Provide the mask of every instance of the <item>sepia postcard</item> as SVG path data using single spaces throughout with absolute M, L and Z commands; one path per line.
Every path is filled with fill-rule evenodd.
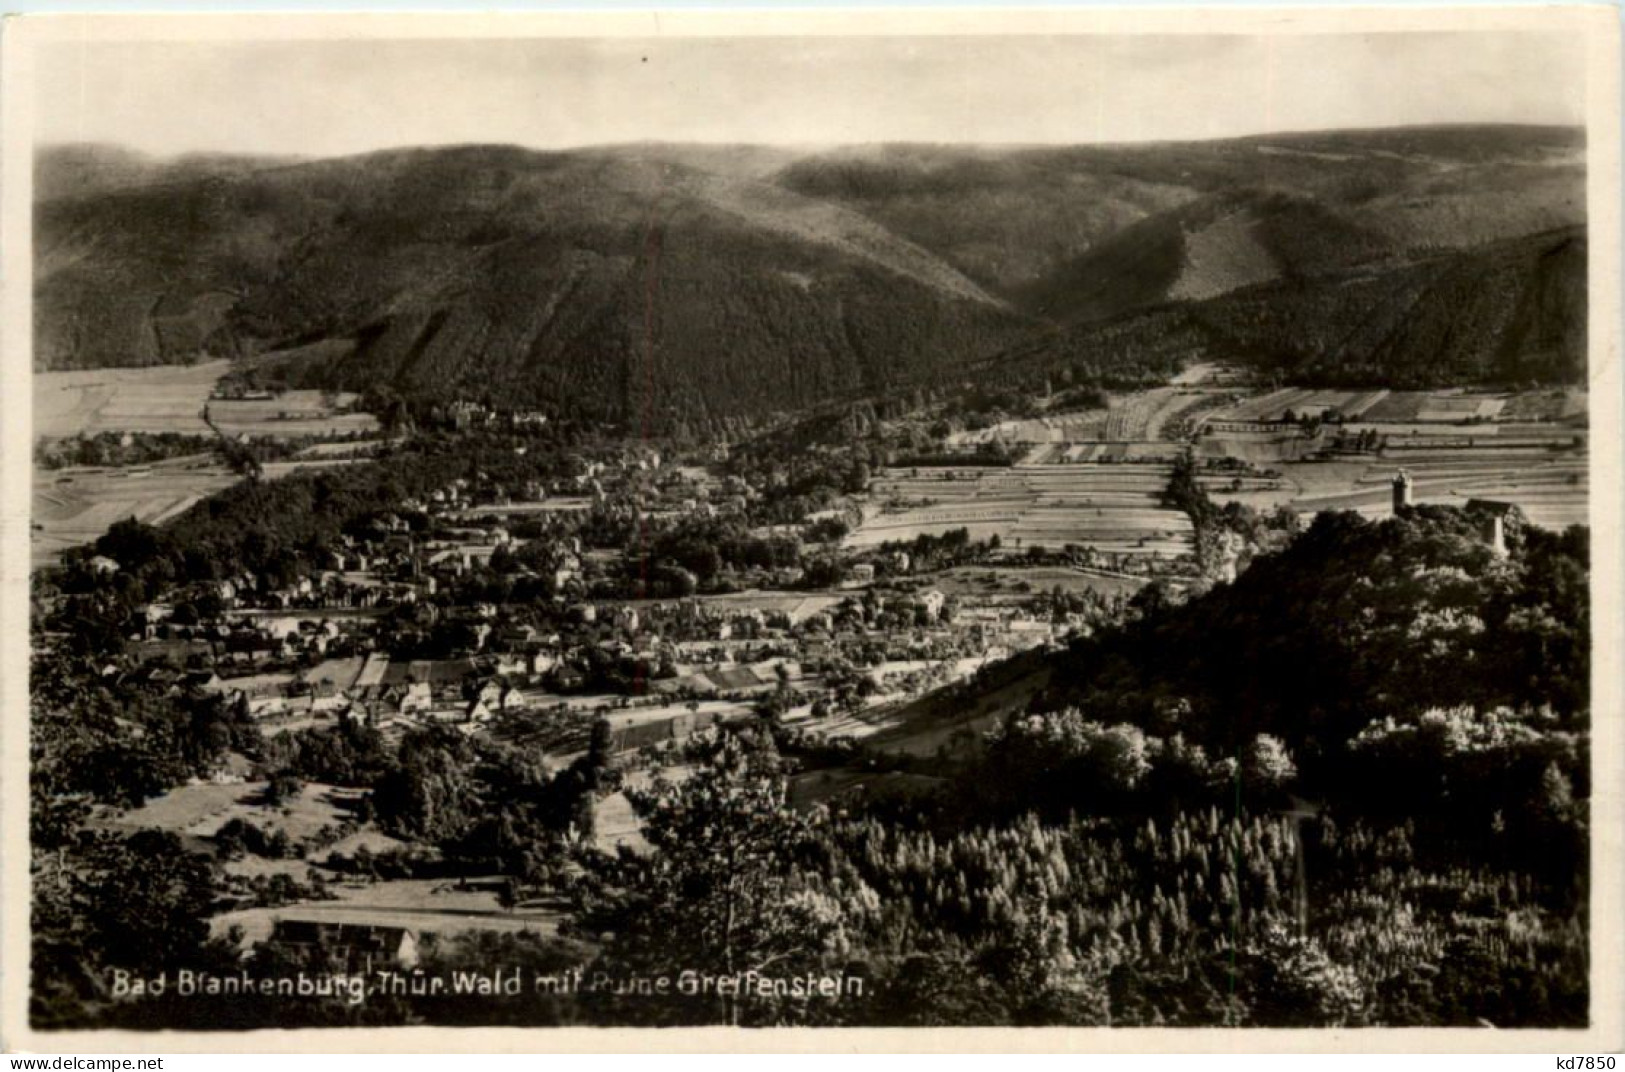
M 437 15 L 22 16 L 5 22 L 0 682 L 3 808 L 0 1049 L 36 1052 L 435 1050 L 1617 1050 L 1624 1042 L 1620 570 L 1619 21 L 1613 6 L 754 11 Z

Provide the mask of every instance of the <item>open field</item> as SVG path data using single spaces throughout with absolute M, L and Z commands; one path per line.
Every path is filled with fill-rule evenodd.
M 54 438 L 107 431 L 170 432 L 206 435 L 210 433 L 200 414 L 216 382 L 234 367 L 230 361 L 220 360 L 194 365 L 42 372 L 33 373 L 34 435 Z
M 500 505 L 485 505 L 455 512 L 451 516 L 460 520 L 466 520 L 532 516 L 566 512 L 583 512 L 592 508 L 593 500 L 589 497 L 564 497 L 560 496 L 540 501 L 511 503 Z
M 358 463 L 368 460 L 363 457 L 351 457 L 317 456 L 319 457 L 297 458 L 280 461 L 267 462 L 261 467 L 264 479 L 275 479 L 297 473 L 309 469 L 319 469 Z
M 1168 463 L 1174 460 L 1183 448 L 1179 445 L 1165 442 L 1057 442 L 1034 445 L 1021 459 L 1020 464 L 1024 466 L 1135 462 L 1153 462 Z
M 1569 421 L 1583 418 L 1587 412 L 1587 392 L 1578 388 L 1560 388 L 1538 391 L 1521 392 L 1508 398 L 1501 412 L 1501 419 L 1505 421 Z
M 1183 513 L 1162 507 L 1158 499 L 1168 480 L 1168 465 L 1126 463 L 1022 466 L 1008 468 L 885 470 L 872 482 L 871 497 L 876 506 L 859 529 L 848 538 L 849 546 L 862 548 L 965 527 L 974 540 L 997 536 L 1008 551 L 1035 546 L 1058 549 L 1070 543 L 1107 551 L 1144 554 L 1180 554 L 1190 549 L 1190 523 Z
M 1106 409 L 1064 411 L 1036 417 L 1006 420 L 982 429 L 954 433 L 945 440 L 950 447 L 965 448 L 992 442 L 1012 444 L 1099 445 L 1151 444 L 1181 438 L 1188 430 L 1188 423 L 1180 421 L 1181 415 L 1226 404 L 1233 396 L 1228 390 L 1188 383 L 1111 396 Z
M 277 918 L 406 927 L 422 932 L 452 933 L 475 930 L 555 932 L 560 913 L 552 906 L 531 904 L 509 913 L 498 906 L 495 880 L 470 879 L 464 886 L 446 879 L 419 879 L 366 882 L 327 873 L 335 899 L 235 911 L 211 919 L 211 928 L 219 935 L 235 925 L 242 926 L 249 943 L 269 937 Z M 110 822 L 117 829 L 156 827 L 193 839 L 209 839 L 231 820 L 240 818 L 269 832 L 284 831 L 292 841 L 304 841 L 349 817 L 364 791 L 310 783 L 293 800 L 274 808 L 262 802 L 263 781 L 231 785 L 204 784 L 179 787 Z M 241 875 L 284 873 L 304 882 L 319 868 L 303 860 L 267 860 L 252 856 L 228 865 L 229 872 Z M 375 853 L 399 847 L 401 843 L 368 827 L 311 854 L 314 859 L 353 854 L 362 844 Z
M 233 819 L 242 819 L 271 833 L 282 831 L 295 842 L 309 839 L 325 827 L 337 825 L 350 815 L 363 791 L 307 782 L 295 798 L 275 808 L 263 802 L 264 781 L 222 785 L 204 784 L 180 786 L 111 821 L 110 825 L 133 829 L 155 827 L 193 838 L 210 838 Z
M 1556 528 L 1586 521 L 1589 511 L 1584 391 L 1570 388 L 1523 392 L 1441 391 L 1337 391 L 1288 388 L 1244 399 L 1209 415 L 1215 426 L 1197 440 L 1197 453 L 1204 458 L 1234 457 L 1279 474 L 1277 478 L 1254 474 L 1209 473 L 1201 481 L 1216 500 L 1240 502 L 1263 511 L 1285 505 L 1307 516 L 1322 510 L 1352 510 L 1378 517 L 1391 511 L 1391 481 L 1397 469 L 1406 468 L 1414 480 L 1413 499 L 1422 504 L 1460 505 L 1473 498 L 1511 502 L 1521 507 L 1534 524 Z M 1287 415 L 1318 414 L 1334 410 L 1343 416 L 1341 431 L 1351 436 L 1373 433 L 1382 441 L 1380 453 L 1317 459 L 1313 456 L 1332 445 L 1330 436 L 1309 437 L 1264 426 Z
M 234 485 L 241 479 L 211 455 L 189 455 L 140 466 L 118 467 L 80 467 L 35 471 L 32 493 L 32 520 L 31 563 L 36 567 L 54 563 L 63 551 L 94 541 L 114 523 L 131 517 L 149 524 L 160 524 L 185 512 L 199 500 Z M 268 463 L 263 469 L 265 479 L 275 479 L 309 468 L 349 464 L 360 459 L 337 457 L 321 457 Z
M 321 391 L 291 390 L 278 397 L 266 400 L 215 399 L 208 401 L 209 416 L 224 433 L 231 435 L 245 434 L 256 437 L 293 437 L 376 433 L 379 428 L 376 418 L 368 413 L 340 412 L 354 401 L 355 395 L 332 395 L 331 406 Z
M 1533 523 L 1554 528 L 1585 522 L 1587 516 L 1588 482 L 1584 459 L 1531 466 L 1485 465 L 1466 467 L 1448 461 L 1406 465 L 1414 481 L 1415 502 L 1459 506 L 1474 497 L 1518 504 Z M 1377 517 L 1390 511 L 1392 466 L 1380 465 L 1365 471 L 1350 488 L 1298 497 L 1294 505 L 1303 511 L 1352 510 Z
M 301 460 L 322 459 L 334 459 L 372 456 L 379 448 L 393 442 L 389 439 L 379 438 L 316 443 L 304 448 L 297 452 L 294 457 Z
M 1555 422 L 1573 420 L 1586 413 L 1585 393 L 1577 389 L 1555 389 L 1525 392 L 1490 392 L 1459 389 L 1433 391 L 1327 390 L 1293 387 L 1239 399 L 1209 415 L 1217 422 L 1278 422 L 1292 417 L 1319 416 L 1336 413 L 1346 421 L 1382 425 L 1405 424 L 1461 424 L 1502 420 Z
M 335 900 L 302 902 L 275 908 L 251 908 L 221 914 L 210 921 L 211 931 L 220 936 L 236 925 L 243 929 L 245 944 L 268 939 L 278 919 L 407 928 L 418 932 L 448 935 L 473 931 L 524 932 L 554 935 L 563 916 L 560 906 L 543 902 L 525 903 L 511 912 L 501 908 L 497 900 L 498 878 L 470 878 L 461 887 L 455 879 L 406 879 L 372 882 L 347 881 L 331 885 Z
M 925 775 L 903 772 L 872 772 L 838 768 L 804 772 L 792 776 L 789 787 L 789 799 L 794 808 L 805 809 L 823 804 L 836 809 L 843 801 L 878 796 L 907 796 L 928 794 L 945 784 L 945 779 Z
M 623 847 L 639 852 L 647 851 L 649 845 L 642 833 L 642 826 L 624 790 L 611 794 L 597 802 L 595 814 L 595 846 L 600 851 L 614 855 Z M 652 774 L 648 769 L 631 770 L 624 775 L 623 784 L 625 789 L 647 790 L 657 777 L 673 783 L 680 783 L 692 773 L 693 767 L 677 763 Z
M 995 727 L 1006 712 L 1023 707 L 1049 683 L 1049 669 L 1042 665 L 1017 659 L 998 668 L 1006 680 L 985 691 L 978 691 L 975 700 L 968 702 L 953 690 L 936 689 L 916 698 L 876 704 L 855 714 L 818 721 L 791 719 L 791 723 L 829 738 L 852 737 L 872 752 L 931 757 L 943 752 L 966 752 L 980 747 L 981 735 Z M 985 660 L 965 660 L 958 676 L 967 676 L 984 665 Z
M 36 472 L 32 498 L 32 558 L 35 566 L 53 562 L 63 550 L 96 540 L 116 521 L 132 517 L 155 525 L 180 514 L 202 498 L 231 486 L 240 479 L 208 454 L 164 460 L 148 466 L 117 468 L 73 468 Z
M 595 818 L 595 847 L 604 853 L 617 854 L 623 846 L 637 852 L 647 851 L 649 845 L 642 833 L 642 828 L 629 800 L 623 792 L 616 792 L 598 802 Z
M 1248 375 L 1243 369 L 1216 362 L 1196 362 L 1187 366 L 1170 381 L 1172 385 L 1178 387 L 1191 387 L 1220 384 Z
M 1070 594 L 1094 591 L 1104 596 L 1131 595 L 1147 583 L 1143 578 L 1113 575 L 1048 566 L 1042 567 L 1002 566 L 966 567 L 931 574 L 931 585 L 948 595 L 975 596 L 978 602 L 991 604 L 1023 602 L 1031 599 L 1033 593 L 1053 591 L 1057 587 Z
M 1194 441 L 1199 457 L 1246 460 L 1259 470 L 1249 474 L 1211 473 L 1202 478 L 1212 496 L 1266 510 L 1285 505 L 1306 515 L 1331 508 L 1378 514 L 1390 509 L 1389 481 L 1400 466 L 1413 472 L 1416 502 L 1446 504 L 1484 497 L 1515 502 L 1534 523 L 1558 528 L 1586 519 L 1585 392 L 1571 388 L 1524 392 L 1332 390 L 1291 387 L 1249 396 L 1234 389 L 1183 384 L 1114 397 L 1106 410 L 1072 412 L 1005 422 L 949 440 L 959 446 L 991 441 L 1026 445 L 1021 464 L 1009 468 L 925 467 L 886 469 L 874 480 L 864 522 L 847 542 L 859 549 L 964 527 L 973 539 L 999 538 L 1006 551 L 1073 544 L 1115 554 L 1180 554 L 1191 547 L 1188 520 L 1158 503 L 1178 441 L 1211 423 Z M 1380 454 L 1317 460 L 1332 444 L 1330 431 L 1312 437 L 1277 425 L 1289 412 L 1295 416 L 1338 413 L 1348 434 L 1375 432 L 1386 444 Z
M 785 614 L 796 624 L 839 605 L 846 596 L 824 592 L 778 592 L 752 590 L 735 593 L 706 594 L 690 597 L 697 603 L 715 611 L 738 614 L 759 611 L 765 614 Z M 654 600 L 627 601 L 629 606 L 655 605 L 670 601 Z
M 32 382 L 35 437 L 55 438 L 103 432 L 127 432 L 211 434 L 201 415 L 206 405 L 213 421 L 226 433 L 289 437 L 376 431 L 378 424 L 372 415 L 334 412 L 353 401 L 355 396 L 336 396 L 330 405 L 319 390 L 289 391 L 277 398 L 266 400 L 210 399 L 218 379 L 240 365 L 219 359 L 194 365 L 36 372 Z
M 951 447 L 962 448 L 993 442 L 1007 442 L 1031 444 L 1097 440 L 1102 438 L 1106 417 L 1105 410 L 1082 410 L 1057 413 L 1040 417 L 1003 421 L 985 428 L 953 433 L 945 441 Z
M 1391 482 L 1397 468 L 1404 468 L 1413 477 L 1413 499 L 1420 504 L 1462 505 L 1474 497 L 1518 504 L 1532 523 L 1553 529 L 1588 521 L 1589 481 L 1586 453 L 1577 449 L 1554 455 L 1549 449 L 1501 449 L 1493 440 L 1470 447 L 1386 451 L 1380 458 L 1324 462 L 1285 462 L 1276 466 L 1283 476 L 1275 481 L 1247 478 L 1214 477 L 1203 480 L 1211 495 L 1218 501 L 1238 501 L 1265 511 L 1284 504 L 1306 515 L 1325 510 L 1353 510 L 1369 516 L 1384 516 L 1391 511 Z
M 1385 390 L 1348 391 L 1287 388 L 1241 400 L 1212 414 L 1214 420 L 1247 422 L 1258 421 L 1271 422 L 1283 420 L 1289 412 L 1295 416 L 1320 415 L 1335 411 L 1350 419 L 1358 419 L 1374 409 L 1389 404 L 1396 394 Z

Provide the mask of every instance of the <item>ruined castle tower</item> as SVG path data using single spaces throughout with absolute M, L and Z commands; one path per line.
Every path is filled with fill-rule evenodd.
M 1413 505 L 1413 481 L 1408 471 L 1399 468 L 1392 481 L 1392 501 L 1393 511 L 1397 516 L 1403 509 Z

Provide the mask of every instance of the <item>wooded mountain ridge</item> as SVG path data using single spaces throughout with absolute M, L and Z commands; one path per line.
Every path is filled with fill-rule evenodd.
M 393 150 L 325 161 L 200 155 L 164 161 L 101 145 L 45 148 L 36 157 L 36 369 L 138 366 L 280 351 L 292 382 L 433 397 L 499 400 L 643 427 L 780 410 L 974 375 L 1005 362 L 1163 363 L 1196 355 L 1271 365 L 1308 382 L 1568 382 L 1584 376 L 1585 188 L 1583 132 L 1572 128 L 1463 126 L 1277 135 L 1201 143 L 1049 148 L 887 145 L 804 152 L 767 147 L 646 144 L 546 152 L 494 145 Z

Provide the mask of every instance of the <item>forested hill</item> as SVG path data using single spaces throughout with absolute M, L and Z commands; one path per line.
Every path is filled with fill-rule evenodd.
M 88 143 L 63 145 L 46 150 L 37 157 L 34 179 L 34 200 L 42 202 L 136 188 L 249 175 L 254 172 L 297 163 L 299 158 L 216 153 L 188 153 L 173 157 L 157 157 L 112 145 Z
M 823 152 L 657 144 L 552 152 L 481 146 L 392 151 L 318 162 L 201 155 L 165 162 L 101 146 L 42 150 L 36 164 L 36 367 L 144 365 L 288 350 L 294 382 L 446 398 L 494 399 L 623 422 L 662 426 L 792 408 L 968 374 L 986 359 L 1163 363 L 1184 355 L 1197 329 L 1229 358 L 1274 360 L 1322 378 L 1405 377 L 1421 367 L 1459 379 L 1573 378 L 1584 351 L 1584 145 L 1579 131 L 1558 128 L 1472 127 L 1293 135 L 1194 144 L 1045 149 L 885 146 Z M 1367 320 L 1380 314 L 1354 347 L 1316 337 L 1290 354 L 1275 338 L 1299 339 L 1326 318 Z M 1470 333 L 1440 327 L 1474 319 Z
M 1113 369 L 1201 360 L 1244 361 L 1305 385 L 1416 388 L 1479 384 L 1582 383 L 1587 361 L 1587 242 L 1583 228 L 1571 227 L 1389 262 L 1379 270 L 1365 264 L 1316 275 L 1265 281 L 1202 300 L 1144 302 L 1109 319 L 1083 321 L 1034 334 L 988 362 L 1010 372 L 1069 366 L 1104 374 Z
M 1105 317 L 1150 301 L 1201 299 L 1264 280 L 1313 276 L 1358 263 L 1376 264 L 1585 222 L 1584 132 L 1571 128 L 1512 126 L 1445 126 L 1275 135 L 1209 142 L 1003 150 L 956 146 L 883 146 L 838 150 L 801 159 L 782 170 L 778 181 L 791 189 L 851 206 L 936 254 L 1031 314 L 1062 320 Z
M 38 362 L 48 367 L 162 363 L 329 341 L 314 378 L 358 390 L 387 384 L 402 392 L 552 405 L 581 416 L 632 419 L 764 411 L 843 394 L 875 392 L 961 357 L 989 352 L 1010 341 L 1020 322 L 1001 303 L 926 252 L 851 212 L 743 178 L 617 153 L 539 153 L 498 147 L 386 153 L 53 200 L 39 207 Z
M 1489 515 L 1478 510 L 1428 506 L 1412 508 L 1403 516 L 1372 521 L 1351 513 L 1323 513 L 1283 551 L 1259 557 L 1234 581 L 1182 602 L 1154 587 L 1139 597 L 1139 617 L 1125 627 L 1075 641 L 1070 649 L 1051 656 L 1050 688 L 1036 708 L 1047 711 L 1076 710 L 1104 724 L 1129 724 L 1165 738 L 1176 734 L 1218 756 L 1231 755 L 1261 733 L 1289 746 L 1318 795 L 1344 792 L 1369 799 L 1369 786 L 1333 783 L 1345 773 L 1346 747 L 1373 723 L 1413 725 L 1429 710 L 1520 711 L 1557 730 L 1583 730 L 1589 721 L 1589 554 L 1587 529 L 1575 527 L 1560 535 L 1510 520 L 1507 557 L 1497 557 L 1484 540 Z

